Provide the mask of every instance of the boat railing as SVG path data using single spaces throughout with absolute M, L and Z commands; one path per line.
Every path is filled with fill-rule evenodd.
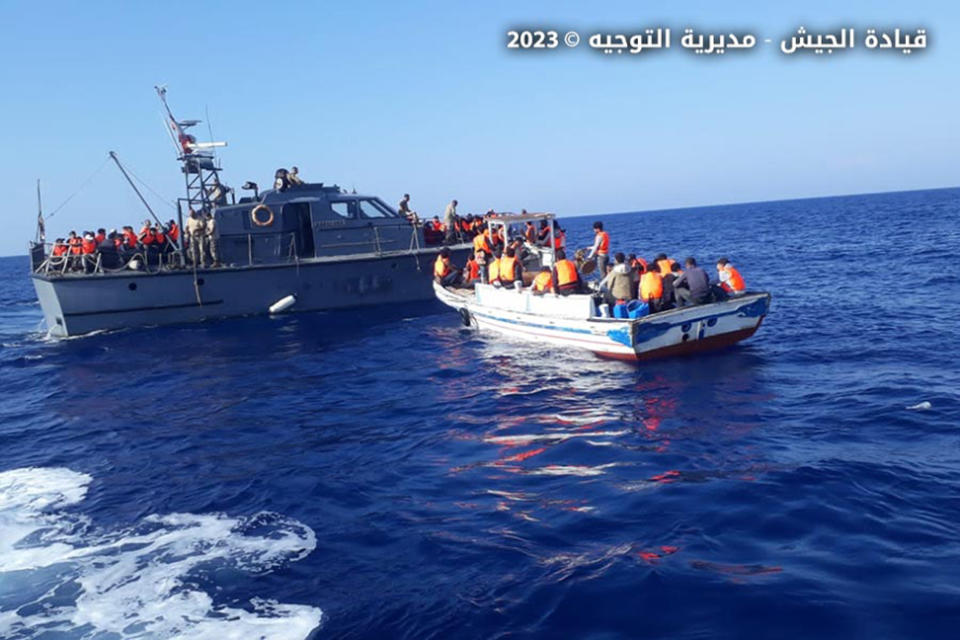
M 31 243 L 32 272 L 50 277 L 83 276 L 126 272 L 155 273 L 184 270 L 193 266 L 192 251 L 188 237 L 180 248 L 170 243 L 160 250 L 139 246 L 135 249 L 104 253 L 98 250 L 90 254 L 67 253 L 59 256 L 52 255 L 54 243 Z M 355 242 L 343 242 L 332 245 L 319 245 L 314 252 L 303 252 L 296 232 L 263 233 L 221 237 L 216 239 L 221 259 L 220 266 L 234 267 L 239 265 L 252 266 L 266 264 L 300 264 L 303 260 L 316 257 L 322 249 L 343 248 L 367 249 L 378 256 L 402 249 L 402 235 L 385 235 L 379 226 L 374 225 L 371 239 Z M 407 250 L 414 254 L 419 264 L 419 252 L 426 248 L 421 238 L 422 232 L 416 227 L 410 227 L 410 238 Z M 268 239 L 273 248 L 267 256 L 258 256 L 257 245 Z M 223 260 L 223 241 L 231 241 L 231 254 L 227 260 Z M 204 259 L 204 268 L 216 268 Z M 458 234 L 457 242 L 469 242 Z M 239 263 L 235 254 L 239 248 L 241 257 Z M 204 243 L 204 251 L 210 246 Z

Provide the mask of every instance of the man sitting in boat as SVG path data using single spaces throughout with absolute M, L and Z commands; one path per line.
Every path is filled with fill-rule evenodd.
M 615 263 L 612 269 L 601 281 L 599 287 L 607 303 L 611 305 L 628 301 L 633 297 L 633 286 L 636 276 L 633 270 L 627 265 L 625 256 L 621 251 L 614 255 Z
M 507 247 L 503 255 L 499 260 L 498 274 L 501 285 L 505 287 L 513 287 L 515 282 L 523 283 L 522 269 L 522 265 L 520 261 L 516 256 L 515 248 L 512 245 Z
M 478 251 L 470 256 L 464 268 L 463 275 L 464 285 L 471 288 L 478 282 L 483 282 L 482 277 L 485 270 L 486 262 L 485 263 L 486 255 L 483 251 Z
M 640 299 L 648 304 L 651 313 L 655 313 L 663 310 L 663 278 L 658 267 L 655 263 L 651 263 L 643 272 L 640 278 Z
M 438 256 L 434 266 L 434 272 L 435 280 L 445 287 L 454 286 L 458 285 L 461 280 L 461 274 L 459 269 L 452 265 L 450 257 L 451 255 L 449 248 L 444 247 Z
M 729 294 L 735 296 L 744 294 L 746 290 L 744 281 L 738 270 L 733 266 L 727 258 L 720 258 L 717 263 L 717 267 L 718 279 L 723 290 Z
M 679 264 L 674 261 L 670 267 L 670 271 L 667 275 L 662 275 L 662 280 L 663 292 L 661 304 L 661 310 L 668 310 L 676 307 L 677 303 L 674 285 L 675 280 L 682 272 Z
M 496 249 L 494 253 L 494 257 L 490 259 L 488 267 L 488 276 L 487 283 L 494 286 L 500 286 L 500 279 L 499 275 L 500 261 L 503 255 L 501 249 Z
M 478 227 L 479 233 L 473 237 L 473 245 L 475 253 L 480 252 L 484 252 L 488 258 L 493 255 L 493 248 L 487 228 L 487 224 L 483 224 Z
M 556 287 L 554 279 L 553 272 L 550 267 L 544 266 L 534 279 L 531 285 L 531 293 L 534 295 L 543 295 L 549 292 L 556 293 Z
M 709 303 L 712 299 L 710 283 L 708 274 L 701 268 L 697 266 L 696 260 L 692 257 L 688 257 L 685 261 L 686 268 L 682 274 L 675 279 L 673 283 L 678 307 Z
M 556 256 L 557 260 L 553 268 L 553 273 L 556 291 L 559 295 L 567 295 L 580 292 L 583 287 L 580 275 L 574 262 L 566 259 L 565 251 L 561 249 L 556 251 Z

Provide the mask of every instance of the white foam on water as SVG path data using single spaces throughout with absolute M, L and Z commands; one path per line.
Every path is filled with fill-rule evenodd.
M 509 444 L 518 445 L 539 442 L 564 441 L 572 438 L 607 437 L 614 437 L 624 435 L 630 432 L 626 430 L 618 430 L 614 431 L 586 431 L 568 432 L 556 431 L 548 433 L 534 434 L 523 434 L 496 436 L 487 436 L 482 439 L 484 443 L 501 444 Z
M 928 401 L 924 401 L 912 406 L 904 407 L 908 410 L 914 410 L 919 411 L 928 410 L 932 408 L 932 404 Z
M 148 516 L 132 528 L 99 532 L 88 519 L 63 510 L 84 500 L 92 477 L 63 468 L 25 468 L 0 473 L 0 637 L 29 637 L 46 633 L 72 638 L 256 638 L 301 639 L 321 624 L 321 609 L 254 598 L 243 608 L 219 605 L 197 583 L 214 582 L 212 574 L 263 573 L 305 557 L 317 546 L 314 533 L 308 526 L 275 513 L 236 518 L 221 514 L 173 514 Z

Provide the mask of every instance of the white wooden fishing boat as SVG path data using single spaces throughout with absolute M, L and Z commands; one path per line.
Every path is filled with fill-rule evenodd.
M 697 353 L 727 347 L 750 337 L 756 332 L 769 309 L 770 293 L 751 293 L 724 301 L 670 310 L 634 319 L 620 319 L 601 316 L 592 295 L 578 294 L 563 296 L 552 294 L 534 295 L 528 290 L 518 291 L 479 283 L 473 290 L 445 288 L 434 282 L 434 289 L 438 299 L 458 311 L 464 324 L 526 340 L 593 351 L 600 356 L 630 360 L 640 360 Z
M 478 283 L 473 289 L 447 288 L 435 282 L 434 291 L 439 300 L 458 311 L 464 324 L 485 331 L 492 331 L 524 340 L 592 351 L 600 356 L 628 360 L 642 360 L 691 354 L 728 347 L 752 336 L 760 326 L 769 309 L 771 297 L 768 292 L 750 292 L 721 301 L 673 309 L 636 318 L 605 317 L 593 294 L 558 295 L 551 293 L 536 295 L 529 289 L 506 288 Z

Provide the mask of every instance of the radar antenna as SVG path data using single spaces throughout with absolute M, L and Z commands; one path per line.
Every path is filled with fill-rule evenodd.
M 211 212 L 217 204 L 226 204 L 229 188 L 221 183 L 219 177 L 220 167 L 213 149 L 227 146 L 227 142 L 197 142 L 195 137 L 186 130 L 200 123 L 200 120 L 178 120 L 174 117 L 166 99 L 166 86 L 159 85 L 154 87 L 166 114 L 168 132 L 177 151 L 177 157 L 185 178 L 186 198 L 178 198 L 178 209 L 183 202 L 190 210 Z

